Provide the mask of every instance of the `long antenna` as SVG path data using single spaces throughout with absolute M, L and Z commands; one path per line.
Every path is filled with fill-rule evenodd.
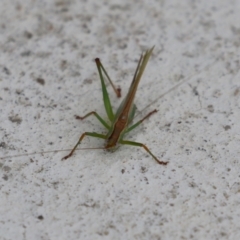
M 194 77 L 197 76 L 197 75 L 202 73 L 203 71 L 208 70 L 218 61 L 219 57 L 217 57 L 212 63 L 204 67 L 203 69 L 199 70 L 196 72 L 189 76 L 184 80 L 172 87 L 168 90 L 149 103 L 149 104 L 142 109 L 140 110 L 138 114 L 136 114 L 136 116 L 141 115 L 139 114 L 145 110 L 145 109 L 149 108 L 152 104 L 156 103 L 159 99 L 163 97 L 172 91 L 185 83 L 189 82 L 193 76 Z
M 27 156 L 39 154 L 52 153 L 62 152 L 66 151 L 70 151 L 73 149 L 63 149 L 61 150 L 53 150 L 41 152 L 34 152 L 22 154 L 16 155 L 12 155 L 1 157 L 0 158 L 1 159 L 12 158 L 24 156 Z M 84 148 L 76 149 L 76 151 L 85 150 L 96 150 L 103 149 L 105 148 L 100 148 L 100 147 L 98 148 Z

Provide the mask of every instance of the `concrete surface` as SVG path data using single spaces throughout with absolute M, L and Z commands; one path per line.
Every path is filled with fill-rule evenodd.
M 30 239 L 160 239 L 240 239 L 240 165 L 239 161 L 240 131 L 240 72 L 239 52 L 240 40 L 240 0 L 190 1 L 185 0 L 161 1 L 131 1 L 23 0 L 1 0 L 0 7 L 0 110 L 1 116 L 0 135 L 1 158 L 0 199 L 0 240 Z M 155 108 L 159 111 L 126 138 L 144 143 L 161 159 L 169 162 L 168 166 L 160 166 L 142 149 L 123 145 L 114 153 L 97 150 L 78 151 L 72 158 L 64 162 L 59 160 L 68 152 L 62 152 L 14 157 L 5 157 L 27 153 L 72 148 L 83 131 L 106 132 L 99 122 L 92 117 L 81 122 L 74 119 L 75 114 L 82 115 L 95 109 L 102 117 L 106 116 L 103 106 L 101 89 L 94 58 L 100 57 L 109 74 L 125 95 L 132 79 L 140 53 L 155 44 L 155 49 L 139 87 L 135 101 L 138 107 L 136 121 Z M 102 147 L 105 142 L 99 139 L 86 138 L 81 147 Z M 108 87 L 115 108 L 121 103 Z

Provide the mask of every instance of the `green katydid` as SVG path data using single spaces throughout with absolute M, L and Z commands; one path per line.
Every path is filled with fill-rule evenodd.
M 147 114 L 144 118 L 133 124 L 132 123 L 136 110 L 136 105 L 133 103 L 137 89 L 139 83 L 154 48 L 153 47 L 140 56 L 140 58 L 129 90 L 124 100 L 123 100 L 115 114 L 114 115 L 112 107 L 105 83 L 104 79 L 104 75 L 108 80 L 113 88 L 117 96 L 120 97 L 120 90 L 114 87 L 114 85 L 102 64 L 99 58 L 95 59 L 101 82 L 102 87 L 103 99 L 106 112 L 111 124 L 110 126 L 103 118 L 99 116 L 97 112 L 92 111 L 82 117 L 76 115 L 76 118 L 82 120 L 90 116 L 90 115 L 94 115 L 100 122 L 108 131 L 106 135 L 93 132 L 84 132 L 80 137 L 77 143 L 68 155 L 62 158 L 63 161 L 72 156 L 78 146 L 82 141 L 85 136 L 88 136 L 98 138 L 105 139 L 106 141 L 104 148 L 109 150 L 116 148 L 120 144 L 142 147 L 160 164 L 166 165 L 168 162 L 158 160 L 156 156 L 149 150 L 147 146 L 141 143 L 125 140 L 123 138 L 126 133 L 128 133 L 137 127 L 146 119 L 150 116 L 157 111 L 156 109 Z

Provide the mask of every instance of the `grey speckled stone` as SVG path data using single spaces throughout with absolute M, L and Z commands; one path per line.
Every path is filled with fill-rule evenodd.
M 0 7 L 0 151 L 1 157 L 60 149 L 72 148 L 83 131 L 106 132 L 94 117 L 78 122 L 73 115 L 83 115 L 95 109 L 102 117 L 106 116 L 103 106 L 101 89 L 94 58 L 100 57 L 109 74 L 125 95 L 130 84 L 140 53 L 155 44 L 155 49 L 139 87 L 135 102 L 138 108 L 137 120 L 155 108 L 159 111 L 126 138 L 144 143 L 161 159 L 169 162 L 168 166 L 160 166 L 142 149 L 123 145 L 114 153 L 97 150 L 78 151 L 68 161 L 59 161 L 67 152 L 49 153 L 0 159 L 0 231 L 2 240 L 23 239 L 32 240 L 91 239 L 240 239 L 240 163 L 239 158 L 240 134 L 240 64 L 239 60 L 240 34 L 240 1 L 214 0 L 193 1 L 181 0 L 130 1 L 24 0 L 1 0 Z M 86 138 L 81 147 L 102 147 L 104 143 L 101 139 Z M 120 103 L 109 88 L 114 108 Z

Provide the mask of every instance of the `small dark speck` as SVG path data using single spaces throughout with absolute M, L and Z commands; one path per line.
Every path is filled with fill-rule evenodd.
M 126 49 L 127 48 L 127 44 L 125 43 L 120 43 L 119 46 L 120 49 Z
M 91 84 L 93 82 L 92 79 L 85 79 L 84 82 L 86 84 Z
M 20 74 L 21 77 L 25 76 L 25 74 L 26 74 L 23 70 Z
M 142 174 L 143 173 L 147 172 L 147 168 L 142 166 L 141 169 Z
M 239 95 L 240 91 L 240 87 L 236 89 L 235 88 L 234 95 L 235 96 Z
M 144 181 L 145 180 L 148 185 L 149 183 L 148 178 L 146 177 L 144 177 Z
M 7 73 L 5 74 L 10 75 L 11 74 L 8 68 L 4 67 L 3 69 L 4 73 Z
M 181 121 L 179 121 L 178 124 L 181 124 Z
M 7 166 L 4 166 L 3 169 L 5 172 L 10 172 L 11 171 L 11 167 Z
M 29 50 L 25 51 L 20 54 L 22 57 L 27 57 L 31 55 L 33 53 Z
M 172 207 L 175 205 L 171 203 L 169 205 Z
M 196 87 L 194 87 L 192 88 L 194 95 L 198 96 L 199 94 Z
M 45 218 L 41 215 L 39 215 L 38 218 L 39 220 L 43 220 Z
M 228 235 L 224 232 L 222 232 L 219 234 L 223 237 L 226 237 Z
M 18 89 L 14 92 L 16 92 L 16 94 L 20 95 L 23 91 L 19 89 Z
M 232 128 L 230 127 L 232 126 L 227 125 L 222 127 L 224 128 L 225 132 L 226 131 Z
M 19 124 L 22 122 L 22 119 L 17 115 L 13 116 L 10 116 L 9 119 L 11 122 Z
M 196 148 L 200 151 L 205 151 L 206 153 L 206 149 L 205 149 L 201 147 Z
M 196 186 L 197 185 L 193 182 L 190 182 L 189 185 L 190 187 L 195 188 Z
M 59 11 L 64 12 L 68 12 L 70 10 L 67 8 L 63 8 Z
M 31 39 L 33 36 L 33 34 L 27 31 L 24 31 L 24 35 L 23 33 L 24 37 L 26 37 L 27 39 Z
M 208 105 L 207 108 L 209 112 L 213 113 L 214 112 L 214 108 L 213 105 Z
M 53 182 L 52 184 L 54 188 L 54 189 L 58 189 L 58 186 L 59 182 Z
M 60 68 L 63 72 L 67 67 L 67 65 L 68 65 L 66 60 L 62 60 L 60 64 Z
M 8 177 L 5 173 L 2 178 L 6 181 L 8 180 Z
M 199 229 L 196 227 L 194 227 L 193 230 L 195 232 L 199 232 Z
M 64 1 L 59 0 L 61 1 L 56 1 L 55 6 L 57 7 L 61 6 L 59 7 L 66 5 L 66 3 L 64 3 Z
M 42 78 L 38 78 L 37 77 L 36 82 L 42 85 L 45 85 L 45 80 Z
M 86 54 L 85 53 L 81 53 L 81 58 L 85 58 L 86 56 Z
M 125 173 L 125 169 L 122 169 L 121 172 L 123 175 Z
M 8 145 L 4 142 L 1 142 L 0 145 L 1 148 L 6 148 L 7 146 Z

